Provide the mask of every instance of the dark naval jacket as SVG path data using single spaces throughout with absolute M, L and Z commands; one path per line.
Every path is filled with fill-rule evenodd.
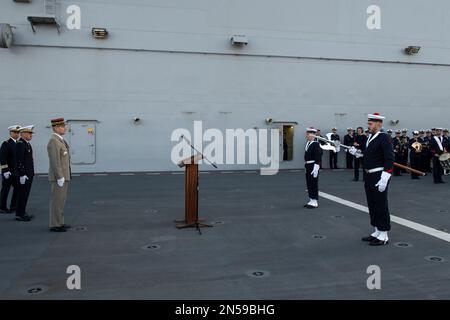
M 394 172 L 393 171 L 394 155 L 393 148 L 392 139 L 387 133 L 379 131 L 374 137 L 371 133 L 366 143 L 366 147 L 364 151 L 364 166 L 366 170 L 375 169 L 373 168 L 384 167 L 383 171 L 390 173 Z
M 305 147 L 305 152 L 304 156 L 305 164 L 310 161 L 314 161 L 314 164 L 319 164 L 320 166 L 322 154 L 322 149 L 321 149 L 319 144 L 316 140 L 311 142 L 307 141 L 307 145 Z
M 16 142 L 11 138 L 2 143 L 0 150 L 0 161 L 1 173 L 9 172 L 13 175 L 17 174 L 16 173 Z
M 16 148 L 16 152 L 17 172 L 19 177 L 26 175 L 28 178 L 32 178 L 35 174 L 34 170 L 33 151 L 30 143 L 25 140 L 20 138 L 17 143 Z

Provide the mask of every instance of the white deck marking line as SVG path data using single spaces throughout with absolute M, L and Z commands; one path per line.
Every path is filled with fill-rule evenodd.
M 200 172 L 200 174 L 210 174 L 210 172 Z
M 122 173 L 119 175 L 124 176 L 133 176 L 136 174 L 132 173 Z
M 173 172 L 170 174 L 175 175 L 180 175 L 185 173 L 183 172 Z
M 395 216 L 391 214 L 391 221 L 401 225 L 420 232 L 434 237 L 445 241 L 450 242 L 450 234 L 418 223 L 402 218 Z M 319 192 L 320 196 L 327 199 L 358 210 L 367 213 L 369 212 L 368 208 L 364 206 L 323 192 Z
M 98 173 L 97 174 L 93 174 L 93 176 L 108 176 L 109 174 L 104 173 L 106 174 Z
M 160 173 L 158 172 L 154 173 L 146 173 L 146 175 L 160 175 Z

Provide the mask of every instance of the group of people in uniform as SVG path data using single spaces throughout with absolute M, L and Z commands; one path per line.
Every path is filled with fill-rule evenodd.
M 396 131 L 396 137 L 392 137 L 392 130 L 384 131 L 382 121 L 386 118 L 378 113 L 368 114 L 368 130 L 358 127 L 355 135 L 352 128 L 347 128 L 347 134 L 344 138 L 344 145 L 352 148 L 346 149 L 346 163 L 348 169 L 354 168 L 354 181 L 359 181 L 359 167 L 363 166 L 363 178 L 371 225 L 375 229 L 369 236 L 363 237 L 362 241 L 368 242 L 372 246 L 381 246 L 389 243 L 388 233 L 391 229 L 390 222 L 390 215 L 388 205 L 388 187 L 392 177 L 398 169 L 394 166 L 395 162 L 406 165 L 404 158 L 398 158 L 398 152 L 404 152 L 402 148 L 406 147 L 410 157 L 410 165 L 415 169 L 428 171 L 422 160 L 433 162 L 433 177 L 435 183 L 443 183 L 442 179 L 443 169 L 439 160 L 439 156 L 450 151 L 450 143 L 447 129 L 437 128 L 429 130 L 413 131 L 413 138 L 408 138 L 406 129 L 401 132 Z M 318 190 L 319 172 L 321 168 L 323 151 L 319 144 L 328 143 L 316 137 L 322 137 L 320 131 L 312 126 L 306 129 L 306 142 L 304 158 L 305 164 L 305 174 L 309 200 L 305 207 L 309 209 L 318 208 Z M 336 134 L 336 128 L 332 128 L 332 134 L 325 140 L 334 141 L 340 141 L 339 135 Z M 337 168 L 336 164 L 337 152 L 330 151 L 334 156 L 330 158 L 330 168 Z M 423 150 L 429 150 L 429 155 L 426 151 L 422 154 L 417 152 L 419 148 Z M 413 179 L 418 178 L 417 174 L 412 174 Z
M 33 155 L 33 149 L 30 142 L 32 141 L 34 125 L 27 126 L 13 125 L 8 128 L 10 138 L 3 142 L 0 149 L 0 163 L 2 178 L 2 186 L 0 198 L 0 214 L 15 214 L 15 220 L 25 222 L 31 221 L 35 216 L 27 212 L 27 205 L 35 174 Z M 64 223 L 64 209 L 71 177 L 71 170 L 69 146 L 63 137 L 65 133 L 65 122 L 63 118 L 59 118 L 51 120 L 53 132 L 48 142 L 47 149 L 49 160 L 49 179 L 51 186 L 50 209 L 50 216 L 49 229 L 53 232 L 64 232 L 71 227 Z M 12 192 L 9 209 L 7 203 L 12 188 Z
M 412 168 L 425 173 L 433 173 L 433 180 L 435 184 L 443 183 L 443 169 L 439 160 L 439 156 L 450 151 L 450 144 L 449 129 L 437 127 L 432 129 L 422 130 L 414 130 L 412 137 L 408 137 L 408 129 L 396 130 L 393 136 L 393 130 L 389 129 L 386 132 L 392 139 L 395 157 L 395 162 Z M 358 149 L 364 150 L 364 147 L 370 133 L 369 130 L 365 130 L 361 127 L 358 127 L 355 132 L 353 128 L 347 128 L 347 133 L 344 137 L 343 144 L 347 146 L 353 146 Z M 362 167 L 364 159 L 355 157 L 345 149 L 346 155 L 346 169 L 354 169 L 354 181 L 359 181 L 360 169 Z M 338 152 L 329 151 L 330 169 L 338 169 L 337 162 Z M 342 141 L 336 132 L 338 128 L 332 127 L 328 139 L 334 141 Z M 398 167 L 394 167 L 393 176 L 400 176 L 407 171 Z M 411 172 L 411 179 L 420 179 L 417 173 Z M 326 142 L 319 141 L 320 145 Z M 317 135 L 321 136 L 319 129 Z

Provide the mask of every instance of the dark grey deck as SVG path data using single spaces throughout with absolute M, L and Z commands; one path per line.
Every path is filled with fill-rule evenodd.
M 87 227 L 85 231 L 72 230 L 61 234 L 48 232 L 48 207 L 49 185 L 45 177 L 36 178 L 28 211 L 37 217 L 30 223 L 15 222 L 12 216 L 0 216 L 0 299 L 289 299 L 450 299 L 450 243 L 396 224 L 390 234 L 391 244 L 385 247 L 370 247 L 359 238 L 371 232 L 367 214 L 321 198 L 319 210 L 309 210 L 302 207 L 306 198 L 303 172 L 283 172 L 275 176 L 263 177 L 255 173 L 201 174 L 200 214 L 210 221 L 224 221 L 210 229 L 203 229 L 201 236 L 194 229 L 176 230 L 172 220 L 183 217 L 183 175 L 90 176 L 74 177 L 66 212 L 66 222 L 76 227 Z M 393 180 L 390 192 L 390 206 L 393 214 L 434 228 L 450 229 L 450 185 L 433 185 L 430 176 L 415 182 L 405 176 Z M 362 183 L 351 182 L 351 171 L 323 171 L 320 180 L 320 190 L 365 205 L 365 197 Z M 80 265 L 82 272 L 82 290 L 69 291 L 66 287 L 66 267 L 73 264 Z M 366 268 L 370 265 L 380 265 L 382 290 L 368 290 L 366 286 Z M 45 291 L 31 296 L 26 289 L 42 285 Z M 255 278 L 248 275 L 257 270 L 268 271 L 268 276 Z M 447 259 L 442 262 L 425 261 L 425 256 L 437 256 Z M 160 250 L 144 250 L 142 246 L 158 243 Z M 404 248 L 395 246 L 396 242 L 408 242 L 413 246 Z M 315 234 L 324 235 L 326 239 L 314 239 Z

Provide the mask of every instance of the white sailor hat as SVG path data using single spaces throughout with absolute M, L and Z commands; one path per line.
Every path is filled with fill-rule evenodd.
M 353 130 L 353 128 L 352 127 L 348 127 L 347 130 L 348 131 Z
M 445 132 L 449 132 L 449 129 L 448 128 L 444 128 L 443 132 L 444 131 Z
M 418 135 L 419 133 L 419 131 L 415 130 L 413 131 L 413 135 Z
M 442 127 L 438 127 L 436 128 L 435 129 L 435 130 L 439 130 L 442 131 L 444 129 Z
M 316 129 L 313 127 L 308 127 L 307 129 L 306 127 L 306 132 L 315 133 L 317 133 L 317 129 Z
M 378 121 L 382 122 L 385 118 L 386 117 L 382 116 L 378 113 L 374 113 L 372 114 L 368 114 L 368 120 L 373 121 Z
M 403 130 L 402 128 L 402 132 L 408 132 L 408 129 L 404 128 Z
M 392 133 L 393 132 L 390 128 L 389 130 L 388 128 L 387 133 Z
M 420 130 L 419 131 L 420 135 L 421 134 L 425 133 L 425 131 L 426 130 L 422 129 Z
M 30 125 L 28 126 L 24 126 L 19 128 L 19 130 L 22 134 L 22 132 L 26 132 L 33 133 L 34 125 Z
M 426 133 L 431 133 L 433 131 L 430 129 L 426 129 Z
M 8 126 L 8 131 L 12 132 L 10 131 L 18 132 L 21 127 L 20 125 L 14 125 L 9 127 Z
M 332 127 L 331 130 L 337 130 L 337 128 L 336 127 Z
M 398 129 L 394 132 L 397 134 L 401 134 L 401 130 L 399 129 Z

